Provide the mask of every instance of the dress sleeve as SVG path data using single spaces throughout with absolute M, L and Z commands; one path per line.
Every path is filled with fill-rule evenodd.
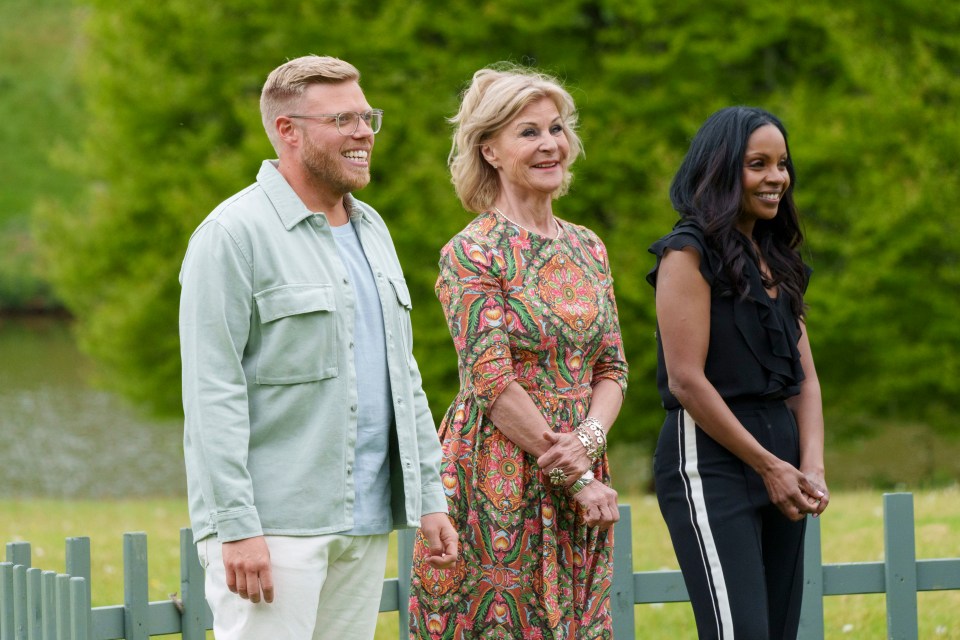
M 499 275 L 504 264 L 502 251 L 461 233 L 452 239 L 441 252 L 440 272 L 436 287 L 437 294 L 443 308 L 458 357 L 462 391 L 474 395 L 482 412 L 486 414 L 499 396 L 515 378 L 508 334 L 505 322 L 506 315 L 503 289 Z
M 700 254 L 700 264 L 699 269 L 701 274 L 712 288 L 717 276 L 715 260 L 712 253 L 707 247 L 705 239 L 701 231 L 693 225 L 681 223 L 668 234 L 649 247 L 648 251 L 656 256 L 656 264 L 648 273 L 646 277 L 649 284 L 655 288 L 659 267 L 662 259 L 667 250 L 681 250 L 687 247 L 692 247 Z
M 613 280 L 608 257 L 605 247 L 598 237 L 595 241 L 600 249 L 603 257 L 603 275 L 607 283 L 605 304 L 609 305 L 610 320 L 602 337 L 602 348 L 593 368 L 593 385 L 603 379 L 608 379 L 616 382 L 624 394 L 627 388 L 628 366 L 624 351 L 618 316 L 617 307 L 614 294 Z

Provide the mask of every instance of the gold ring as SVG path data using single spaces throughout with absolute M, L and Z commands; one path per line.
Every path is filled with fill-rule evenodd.
M 565 484 L 567 480 L 567 475 L 562 468 L 556 467 L 549 471 L 549 478 L 551 482 L 554 486 L 561 486 Z

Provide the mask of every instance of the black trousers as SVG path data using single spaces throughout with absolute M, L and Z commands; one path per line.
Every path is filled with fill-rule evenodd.
M 667 525 L 694 611 L 699 638 L 723 640 L 795 640 L 798 629 L 803 582 L 803 545 L 806 521 L 794 522 L 785 517 L 770 501 L 761 477 L 699 428 L 683 408 L 669 411 L 658 441 L 654 463 L 655 484 L 660 508 Z M 798 467 L 799 463 L 799 438 L 795 417 L 782 401 L 731 403 L 733 412 L 760 443 L 772 453 Z

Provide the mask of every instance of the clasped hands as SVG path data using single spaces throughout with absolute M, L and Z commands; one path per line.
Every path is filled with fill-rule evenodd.
M 585 473 L 594 466 L 585 448 L 575 433 L 560 433 L 546 432 L 543 438 L 551 445 L 550 449 L 538 457 L 537 461 L 542 471 L 545 483 L 556 488 L 568 489 Z M 607 529 L 620 519 L 617 501 L 617 491 L 596 480 L 572 496 L 582 509 L 584 521 L 590 526 L 598 526 L 602 529 Z M 551 483 L 551 473 L 555 468 L 562 471 L 563 480 L 558 484 Z M 554 474 L 555 479 L 562 474 Z
M 807 514 L 817 517 L 828 507 L 830 496 L 822 474 L 805 472 L 784 461 L 780 460 L 775 466 L 761 475 L 771 501 L 788 519 L 799 522 Z

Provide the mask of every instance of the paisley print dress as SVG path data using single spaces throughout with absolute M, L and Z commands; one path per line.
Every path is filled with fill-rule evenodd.
M 424 541 L 419 535 L 415 546 L 410 605 L 411 638 L 588 639 L 611 637 L 610 599 L 613 533 L 586 526 L 576 502 L 563 491 L 553 489 L 533 456 L 524 452 L 493 425 L 487 413 L 501 392 L 514 381 L 524 388 L 555 432 L 570 432 L 588 413 L 594 383 L 609 378 L 625 389 L 627 373 L 606 251 L 598 236 L 583 227 L 564 222 L 555 241 L 529 232 L 490 211 L 477 217 L 442 249 L 437 290 L 459 358 L 460 390 L 439 427 L 443 446 L 442 480 L 460 543 L 460 559 L 454 567 L 439 571 L 424 561 Z M 610 484 L 605 458 L 593 470 L 598 480 Z

